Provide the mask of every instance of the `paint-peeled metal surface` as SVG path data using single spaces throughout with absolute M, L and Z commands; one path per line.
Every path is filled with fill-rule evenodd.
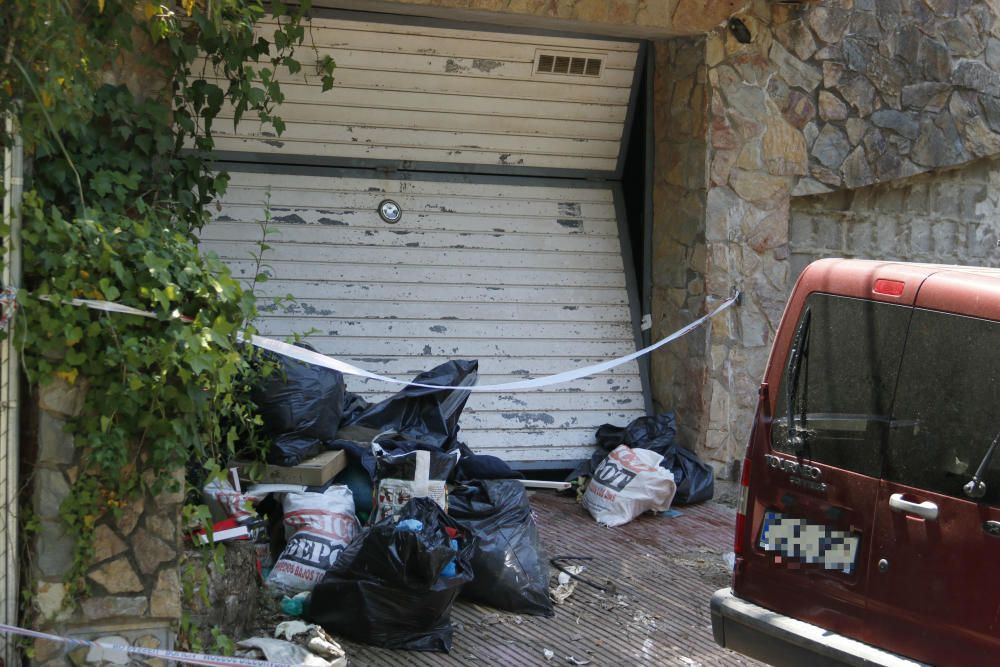
M 317 350 L 379 374 L 406 379 L 451 359 L 478 359 L 481 384 L 512 382 L 574 369 L 634 352 L 635 342 L 612 191 L 600 184 L 577 187 L 500 182 L 335 177 L 303 174 L 269 174 L 232 171 L 230 184 L 213 221 L 202 231 L 201 248 L 217 253 L 248 287 L 259 269 L 270 278 L 253 286 L 263 313 L 257 325 L 262 335 L 280 338 L 302 333 Z M 460 438 L 477 452 L 497 455 L 511 462 L 574 461 L 591 456 L 596 428 L 606 422 L 624 426 L 645 412 L 639 368 L 634 361 L 605 373 L 535 391 L 473 394 L 460 420 Z M 348 388 L 375 402 L 393 394 L 398 387 L 348 377 Z M 390 225 L 378 216 L 379 202 L 391 198 L 402 210 L 401 220 Z M 266 204 L 270 214 L 261 266 L 251 257 L 259 251 Z M 269 299 L 289 294 L 296 300 L 273 306 Z
M 749 666 L 762 664 L 721 648 L 714 644 L 708 608 L 711 594 L 730 580 L 721 555 L 731 550 L 734 516 L 732 510 L 713 503 L 681 508 L 682 516 L 671 518 L 647 514 L 624 526 L 612 529 L 601 527 L 574 500 L 539 491 L 531 498 L 543 543 L 551 556 L 564 555 L 591 556 L 582 575 L 600 584 L 611 581 L 618 590 L 607 594 L 580 584 L 567 602 L 556 607 L 556 616 L 550 619 L 509 614 L 460 601 L 453 609 L 454 647 L 450 654 L 426 654 L 379 649 L 349 642 L 344 643 L 354 667 L 475 665 L 505 667 L 528 665 L 569 665 L 571 657 L 597 667 L 613 665 Z M 551 661 L 545 658 L 546 649 L 554 653 Z
M 337 62 L 334 89 L 323 93 L 313 65 L 305 60 L 313 51 L 301 48 L 302 70 L 298 75 L 278 71 L 285 101 L 275 109 L 287 127 L 279 138 L 271 127 L 246 120 L 234 131 L 230 122 L 217 122 L 215 140 L 216 150 L 254 152 L 279 160 L 295 154 L 337 160 L 384 160 L 519 167 L 551 168 L 611 172 L 617 166 L 638 51 L 638 43 L 505 33 L 315 17 L 308 25 L 307 41 L 319 58 L 330 56 Z M 266 22 L 260 29 L 266 33 L 274 27 Z M 224 109 L 220 119 L 231 117 L 231 110 Z

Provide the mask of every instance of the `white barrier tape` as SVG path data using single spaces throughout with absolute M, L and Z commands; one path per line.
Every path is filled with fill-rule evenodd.
M 160 649 L 155 649 L 133 646 L 112 645 L 94 641 L 55 635 L 4 624 L 0 624 L 0 632 L 34 638 L 47 640 L 75 646 L 84 646 L 102 651 L 112 651 L 157 658 L 162 658 L 187 664 L 200 665 L 211 667 L 299 667 L 295 665 L 246 658 L 219 656 Z
M 689 333 L 731 306 L 739 299 L 739 292 L 724 302 L 708 314 L 691 323 L 649 346 L 630 354 L 604 362 L 555 374 L 532 379 L 492 385 L 456 386 L 433 385 L 412 382 L 375 374 L 334 358 L 293 345 L 272 339 L 253 336 L 251 342 L 255 346 L 308 363 L 336 370 L 342 373 L 395 384 L 414 386 L 437 389 L 459 389 L 474 392 L 499 392 L 528 390 L 571 381 L 606 371 L 639 358 Z
M 85 306 L 91 309 L 125 314 L 136 315 L 143 317 L 157 319 L 157 314 L 113 302 L 73 298 L 71 299 L 63 299 L 62 302 L 77 306 Z M 52 302 L 53 298 L 49 295 L 42 295 L 38 297 L 41 300 Z
M 538 378 L 491 385 L 457 386 L 423 384 L 376 374 L 329 356 L 277 340 L 253 335 L 250 340 L 254 346 L 307 363 L 335 370 L 345 374 L 400 385 L 437 389 L 462 390 L 473 392 L 501 392 L 529 390 L 567 382 L 603 372 L 637 359 L 689 333 L 736 303 L 740 296 L 738 290 L 734 295 L 707 314 L 651 345 L 635 352 L 604 362 Z M 156 318 L 156 314 L 111 302 L 80 299 L 69 299 L 68 303 L 99 310 Z M 42 299 L 51 301 L 50 297 L 42 295 Z

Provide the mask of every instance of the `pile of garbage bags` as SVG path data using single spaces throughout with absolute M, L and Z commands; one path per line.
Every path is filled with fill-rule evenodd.
M 458 440 L 458 420 L 470 392 L 409 385 L 392 397 L 374 405 L 346 391 L 340 373 L 279 356 L 279 369 L 254 392 L 270 443 L 269 462 L 292 466 L 326 449 L 344 449 L 352 462 L 338 477 L 322 487 L 260 484 L 242 492 L 216 479 L 203 490 L 217 518 L 230 518 L 243 525 L 263 523 L 258 511 L 268 515 L 270 535 L 257 535 L 259 561 L 267 590 L 284 601 L 283 607 L 336 635 L 389 648 L 448 652 L 452 646 L 451 607 L 459 594 L 511 613 L 546 615 L 554 613 L 548 593 L 549 569 L 520 475 L 496 457 L 477 456 Z M 450 361 L 413 379 L 423 385 L 468 386 L 477 382 L 477 361 Z
M 695 453 L 677 443 L 676 416 L 671 412 L 665 412 L 658 415 L 637 418 L 627 426 L 622 427 L 606 424 L 598 428 L 595 439 L 599 448 L 589 461 L 585 461 L 565 479 L 571 481 L 583 478 L 594 478 L 596 473 L 612 452 L 622 446 L 635 450 L 648 450 L 660 456 L 657 465 L 670 472 L 677 489 L 672 499 L 673 504 L 681 505 L 694 504 L 710 500 L 714 494 L 714 473 L 711 467 L 699 459 Z
M 324 486 L 257 485 L 244 492 L 216 479 L 203 489 L 213 513 L 243 528 L 256 544 L 259 564 L 267 589 L 283 600 L 282 608 L 336 635 L 389 648 L 448 652 L 452 645 L 451 608 L 458 595 L 512 613 L 551 616 L 554 608 L 549 592 L 549 568 L 520 475 L 498 458 L 474 454 L 459 439 L 459 417 L 471 392 L 437 387 L 467 387 L 477 382 L 478 361 L 453 360 L 419 375 L 399 393 L 374 405 L 347 391 L 340 372 L 277 356 L 277 369 L 253 392 L 270 446 L 268 461 L 290 467 L 325 450 L 344 450 L 351 461 L 345 470 Z M 649 510 L 662 511 L 674 504 L 696 503 L 713 497 L 713 471 L 675 441 L 676 427 L 672 413 L 638 419 L 625 427 L 603 425 L 595 434 L 600 450 L 569 477 L 589 479 L 583 503 L 600 523 L 618 526 Z

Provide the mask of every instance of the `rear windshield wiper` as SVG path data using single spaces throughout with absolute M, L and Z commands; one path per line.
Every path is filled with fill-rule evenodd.
M 985 454 L 972 479 L 963 486 L 963 493 L 968 497 L 974 499 L 978 499 L 985 496 L 987 489 L 986 483 L 982 480 L 993 458 L 1000 438 L 1000 432 L 998 432 Z
M 795 336 L 790 354 L 790 359 L 785 380 L 786 388 L 787 412 L 788 427 L 787 429 L 789 445 L 793 448 L 797 456 L 801 457 L 806 445 L 805 439 L 799 432 L 796 426 L 794 412 L 799 378 L 803 359 L 806 349 L 811 321 L 811 309 L 807 307 L 804 312 Z

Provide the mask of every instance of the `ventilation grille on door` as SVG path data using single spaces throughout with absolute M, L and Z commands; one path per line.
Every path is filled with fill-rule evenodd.
M 540 73 L 568 74 L 582 76 L 601 76 L 602 59 L 598 58 L 581 57 L 546 54 L 539 54 L 536 71 Z

